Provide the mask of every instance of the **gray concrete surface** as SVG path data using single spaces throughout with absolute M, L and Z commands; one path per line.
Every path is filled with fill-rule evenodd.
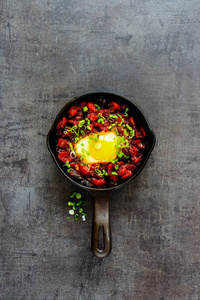
M 123 0 L 99 1 L 79 0 L 1 0 L 0 5 L 1 135 L 1 205 L 0 210 L 1 222 L 0 299 L 5 300 L 133 300 L 200 300 L 200 188 L 199 184 L 200 116 L 200 0 L 137 0 L 133 1 Z M 46 136 L 55 117 L 64 104 L 77 95 L 92 90 L 109 90 L 121 93 L 131 98 L 144 110 L 157 136 L 157 144 L 143 172 L 132 182 L 111 196 L 110 206 L 113 246 L 111 255 L 106 260 L 99 260 L 92 255 L 90 248 L 92 217 L 92 197 L 83 191 L 88 215 L 87 222 L 67 220 L 68 212 L 67 203 L 70 193 L 77 190 L 57 169 L 46 147 Z

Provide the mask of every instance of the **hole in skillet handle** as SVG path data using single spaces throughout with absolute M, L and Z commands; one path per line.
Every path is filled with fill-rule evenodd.
M 141 172 L 145 165 L 155 145 L 156 140 L 155 135 L 147 119 L 142 111 L 137 104 L 122 95 L 110 92 L 91 92 L 77 97 L 74 99 L 68 102 L 58 114 L 48 134 L 47 139 L 47 145 L 50 152 L 57 166 L 64 175 L 66 177 L 72 182 L 77 185 L 87 190 L 93 194 L 94 200 L 94 214 L 93 223 L 92 246 L 92 251 L 95 256 L 102 258 L 108 256 L 111 250 L 111 234 L 110 230 L 109 209 L 109 200 L 110 194 L 113 190 L 121 187 L 126 184 L 137 176 Z M 117 186 L 109 188 L 110 187 L 102 188 L 89 187 L 83 184 L 79 181 L 69 176 L 62 164 L 58 159 L 57 154 L 57 142 L 56 127 L 60 119 L 65 116 L 69 108 L 73 106 L 78 104 L 83 101 L 89 102 L 90 101 L 94 101 L 100 97 L 104 97 L 108 101 L 119 101 L 119 102 L 127 105 L 130 109 L 134 117 L 136 122 L 144 128 L 146 135 L 145 139 L 146 147 L 141 164 L 132 176 L 123 182 L 119 182 Z M 99 243 L 102 236 L 104 236 L 104 240 L 102 246 Z M 103 227 L 103 235 L 102 233 L 102 227 L 100 227 L 100 237 L 99 234 L 99 226 L 104 226 Z M 99 217 L 106 216 L 106 220 Z M 98 224 L 95 223 L 98 219 Z

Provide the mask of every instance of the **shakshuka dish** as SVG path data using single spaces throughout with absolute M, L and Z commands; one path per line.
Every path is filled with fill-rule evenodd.
M 125 181 L 137 172 L 141 165 L 146 146 L 145 129 L 135 120 L 133 109 L 117 100 L 115 101 L 107 101 L 103 96 L 88 102 L 83 101 L 76 105 L 70 107 L 59 121 L 56 127 L 57 143 L 57 157 L 66 173 L 73 179 L 78 182 L 89 187 L 102 188 L 115 186 Z

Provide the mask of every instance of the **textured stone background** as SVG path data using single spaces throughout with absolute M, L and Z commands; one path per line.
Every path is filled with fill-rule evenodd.
M 0 299 L 7 300 L 133 300 L 196 300 L 200 299 L 200 190 L 199 182 L 200 118 L 200 4 L 199 0 L 129 0 L 1 0 L 0 5 L 1 133 L 1 205 L 0 210 L 1 222 Z M 110 205 L 113 245 L 112 254 L 102 261 L 92 255 L 90 248 L 92 217 L 92 197 L 83 191 L 87 204 L 88 217 L 87 222 L 67 220 L 68 211 L 67 202 L 70 193 L 77 190 L 57 169 L 46 147 L 46 136 L 55 117 L 64 104 L 75 96 L 91 90 L 111 90 L 128 96 L 141 106 L 155 131 L 157 138 L 157 144 L 143 172 L 132 182 L 111 196 Z

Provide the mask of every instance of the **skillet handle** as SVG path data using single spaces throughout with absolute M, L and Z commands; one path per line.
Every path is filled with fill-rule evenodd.
M 99 258 L 104 258 L 108 256 L 110 254 L 111 250 L 111 233 L 110 226 L 109 207 L 109 203 L 110 191 L 103 191 L 99 190 L 97 191 L 93 191 L 94 201 L 93 225 L 92 232 L 92 251 L 95 256 Z

